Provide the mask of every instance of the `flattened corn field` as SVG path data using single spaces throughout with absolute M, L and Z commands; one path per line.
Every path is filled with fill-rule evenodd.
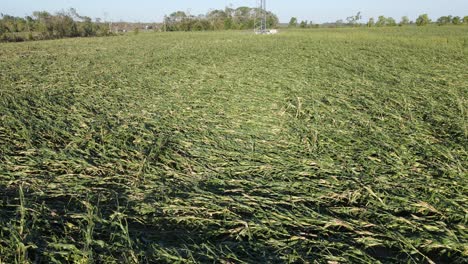
M 0 45 L 0 263 L 391 263 L 466 263 L 468 259 L 467 217 L 468 213 L 468 125 L 468 27 L 444 27 L 373 29 L 326 29 L 303 31 L 285 31 L 273 36 L 258 36 L 245 32 L 189 33 L 147 33 L 114 37 L 58 40 Z

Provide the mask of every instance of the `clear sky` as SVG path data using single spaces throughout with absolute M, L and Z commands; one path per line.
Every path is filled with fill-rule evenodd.
M 255 6 L 258 0 L 134 0 L 0 0 L 0 13 L 21 16 L 29 15 L 34 11 L 44 10 L 54 12 L 73 7 L 77 9 L 78 13 L 95 18 L 99 17 L 108 20 L 118 21 L 122 20 L 132 22 L 157 22 L 162 21 L 163 16 L 177 10 L 188 11 L 194 15 L 205 13 L 210 9 L 218 9 L 231 5 L 235 7 L 240 6 Z M 281 22 L 288 22 L 291 16 L 296 16 L 300 20 L 308 20 L 316 23 L 331 22 L 353 15 L 359 11 L 363 13 L 363 19 L 366 20 L 370 17 L 376 17 L 380 15 L 391 16 L 398 20 L 405 15 L 414 20 L 419 14 L 428 13 L 431 18 L 435 19 L 443 15 L 468 16 L 468 0 L 320 0 L 267 0 L 268 9 L 278 15 Z

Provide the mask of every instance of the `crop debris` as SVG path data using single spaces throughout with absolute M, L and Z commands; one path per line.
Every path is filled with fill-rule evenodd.
M 72 39 L 0 45 L 0 263 L 465 263 L 468 257 L 467 222 L 468 70 L 467 27 L 289 30 L 273 36 L 257 36 L 243 32 L 168 33 L 146 33 L 105 38 Z

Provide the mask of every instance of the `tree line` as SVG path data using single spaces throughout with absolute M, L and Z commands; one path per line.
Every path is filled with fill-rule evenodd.
M 450 16 L 443 16 L 439 18 L 436 22 L 439 25 L 455 24 L 454 25 L 468 24 L 468 16 L 466 16 L 462 18 L 458 16 L 452 17 L 454 16 L 448 15 Z
M 262 12 L 259 8 L 242 7 L 234 8 L 227 7 L 223 10 L 213 10 L 208 12 L 208 13 L 196 16 L 188 14 L 182 11 L 174 12 L 168 16 L 165 16 L 162 30 L 167 31 L 193 31 L 226 30 L 236 30 L 253 29 L 259 25 Z M 267 12 L 267 25 L 269 28 L 276 27 L 279 22 L 278 16 L 270 12 Z
M 18 41 L 61 38 L 70 37 L 79 37 L 102 36 L 111 35 L 115 32 L 125 32 L 130 29 L 136 32 L 140 29 L 151 29 L 161 31 L 197 31 L 220 30 L 234 30 L 253 29 L 259 25 L 262 12 L 259 8 L 242 7 L 234 8 L 227 7 L 223 10 L 213 10 L 201 15 L 192 15 L 182 11 L 178 11 L 164 17 L 163 23 L 159 24 L 151 23 L 144 26 L 140 23 L 128 23 L 124 22 L 114 23 L 105 23 L 98 19 L 93 20 L 89 17 L 79 15 L 76 10 L 72 8 L 66 11 L 58 12 L 54 14 L 44 11 L 38 11 L 29 16 L 23 17 L 18 17 L 0 14 L 0 41 Z M 267 12 L 267 25 L 269 28 L 276 27 L 279 22 L 278 17 L 271 12 Z
M 52 39 L 70 37 L 79 37 L 104 36 L 110 34 L 108 23 L 102 23 L 99 18 L 94 21 L 89 17 L 79 15 L 73 8 L 66 11 L 58 12 L 54 14 L 44 11 L 35 11 L 31 16 L 21 17 L 17 17 L 1 14 L 0 19 L 0 41 L 18 41 L 42 39 Z
M 362 23 L 361 20 L 362 19 L 361 12 L 358 12 L 356 15 L 348 17 L 346 20 L 339 20 L 334 23 L 326 23 L 321 25 L 312 23 L 307 21 L 307 20 L 299 22 L 296 17 L 292 17 L 289 22 L 288 26 L 291 27 L 312 28 L 315 27 L 343 27 L 347 26 L 354 27 L 359 27 L 363 26 L 372 27 L 384 27 L 403 26 L 410 25 L 425 26 L 430 24 L 445 25 L 453 24 L 454 25 L 460 25 L 464 24 L 468 25 L 468 16 L 463 17 L 455 16 L 443 16 L 438 19 L 434 22 L 429 18 L 428 14 L 423 14 L 418 17 L 415 21 L 411 21 L 408 16 L 403 16 L 398 23 L 393 17 L 379 16 L 376 21 L 374 18 L 370 18 L 366 23 Z
M 8 15 L 0 14 L 0 41 L 17 41 L 71 37 L 84 37 L 112 35 L 115 30 L 109 23 L 102 22 L 99 18 L 93 21 L 90 17 L 79 15 L 75 9 L 71 9 L 53 14 L 45 11 L 38 11 L 29 16 L 23 17 L 16 17 Z M 237 8 L 226 7 L 225 9 L 213 10 L 201 15 L 192 15 L 180 10 L 164 17 L 163 23 L 148 27 L 155 30 L 166 31 L 192 31 L 225 30 L 236 30 L 253 29 L 259 26 L 261 13 L 261 9 L 242 6 Z M 446 25 L 450 24 L 457 25 L 468 24 L 468 16 L 463 17 L 455 16 L 443 16 L 435 21 L 431 20 L 427 14 L 420 15 L 415 21 L 411 21 L 407 16 L 402 17 L 398 23 L 393 17 L 378 16 L 377 20 L 371 18 L 365 23 L 361 22 L 361 12 L 342 20 L 338 20 L 334 23 L 315 24 L 310 21 L 304 20 L 299 22 L 295 16 L 289 22 L 289 27 L 313 28 L 324 27 L 338 27 L 345 26 L 358 27 L 362 26 L 373 27 L 386 27 L 412 25 L 423 26 L 430 24 Z M 279 18 L 271 12 L 267 12 L 267 26 L 274 29 L 279 23 Z M 138 23 L 134 24 L 121 22 L 128 28 L 135 30 L 142 26 Z

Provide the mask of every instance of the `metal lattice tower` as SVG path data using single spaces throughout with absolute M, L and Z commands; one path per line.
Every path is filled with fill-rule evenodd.
M 256 12 L 256 19 L 258 19 L 260 20 L 258 26 L 256 24 L 255 32 L 260 34 L 268 32 L 267 31 L 267 15 L 266 4 L 266 0 L 259 0 L 258 6 L 258 10 Z

